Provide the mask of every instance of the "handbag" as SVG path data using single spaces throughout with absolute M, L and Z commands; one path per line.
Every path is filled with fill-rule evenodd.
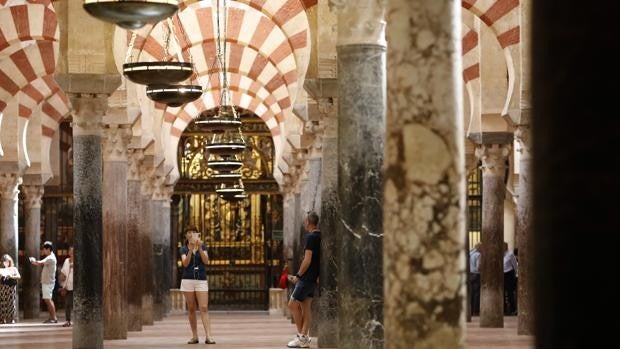
M 67 289 L 65 288 L 60 288 L 58 291 L 61 296 L 64 297 L 67 295 Z
M 3 277 L 0 279 L 0 283 L 4 285 L 11 286 L 16 286 L 18 281 L 16 279 L 9 277 Z

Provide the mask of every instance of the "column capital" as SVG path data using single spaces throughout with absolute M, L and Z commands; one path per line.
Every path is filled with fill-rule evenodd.
M 482 161 L 482 165 L 483 175 L 490 176 L 505 177 L 506 163 L 513 147 L 509 144 L 483 144 L 477 146 L 475 151 L 477 158 Z
M 0 176 L 0 198 L 4 200 L 17 200 L 19 192 L 18 186 L 22 183 L 22 177 L 15 173 L 2 173 Z
M 385 15 L 387 4 L 387 0 L 329 0 L 329 6 L 331 11 L 336 11 L 338 15 L 338 46 L 361 44 L 375 44 L 385 46 L 387 45 L 386 41 L 385 30 L 386 26 Z
M 141 191 L 142 195 L 152 197 L 155 187 L 155 177 L 154 173 L 155 173 L 154 169 L 150 169 L 143 163 L 140 169 Z
M 128 150 L 128 158 L 129 162 L 128 175 L 128 181 L 141 181 L 141 173 L 142 163 L 145 157 L 144 154 L 144 150 L 140 148 L 133 148 Z
M 131 125 L 110 123 L 103 126 L 104 135 L 103 140 L 103 158 L 105 162 L 126 162 L 128 159 L 128 146 L 131 140 L 132 134 Z
M 518 147 L 517 151 L 521 154 L 521 159 L 530 159 L 531 155 L 530 156 L 531 146 L 531 132 L 529 124 L 519 124 L 515 133 L 515 139 L 517 142 Z
M 26 209 L 41 208 L 42 204 L 42 197 L 44 193 L 44 185 L 34 185 L 30 184 L 28 185 L 22 185 L 22 189 L 24 196 L 24 206 Z
M 170 206 L 170 201 L 172 196 L 174 192 L 174 185 L 169 185 L 165 183 L 165 177 L 161 177 L 163 178 L 162 182 L 155 186 L 153 194 L 153 200 L 158 201 L 163 201 L 164 205 Z

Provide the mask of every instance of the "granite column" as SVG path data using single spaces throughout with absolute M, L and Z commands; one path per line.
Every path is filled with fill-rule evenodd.
M 460 33 L 453 28 L 460 28 L 460 2 L 441 0 L 431 1 L 390 0 L 387 37 L 390 44 L 388 58 L 388 123 L 385 160 L 384 217 L 385 245 L 384 249 L 385 297 L 385 348 L 463 348 L 464 333 L 465 271 L 463 248 L 465 231 L 465 173 L 462 116 L 462 109 Z
M 512 134 L 505 142 L 491 143 L 482 143 L 476 149 L 476 154 L 482 162 L 483 178 L 482 209 L 481 253 L 480 270 L 481 280 L 480 327 L 500 328 L 504 326 L 504 275 L 503 271 L 504 239 L 504 204 L 506 189 L 505 182 L 508 156 L 511 152 Z
M 127 158 L 127 146 L 131 138 L 131 129 L 129 125 L 107 124 L 104 129 L 104 143 L 103 194 L 102 201 L 103 219 L 104 271 L 104 339 L 127 339 L 127 297 L 126 293 L 127 231 L 127 171 L 128 167 Z
M 0 175 L 0 251 L 4 254 L 8 254 L 14 260 L 17 266 L 18 258 L 18 202 L 19 186 L 22 182 L 21 176 L 15 173 L 4 173 Z
M 153 257 L 153 230 L 155 226 L 153 220 L 155 216 L 153 213 L 153 202 L 152 198 L 154 186 L 152 174 L 153 170 L 143 163 L 141 174 L 141 197 L 142 203 L 141 207 L 142 211 L 140 222 L 139 239 L 141 246 L 144 267 L 139 274 L 142 278 L 142 325 L 154 325 L 154 309 L 153 296 L 155 284 L 152 268 L 154 260 Z
M 74 240 L 74 324 L 72 345 L 74 349 L 96 349 L 103 348 L 103 278 L 102 167 L 101 122 L 107 108 L 108 97 L 120 84 L 119 76 L 84 74 L 70 74 L 56 77 L 64 91 L 69 94 L 73 109 L 73 178 L 74 208 L 73 222 Z
M 338 42 L 337 47 L 338 87 L 338 198 L 340 211 L 337 233 L 340 239 L 338 281 L 339 285 L 347 285 L 338 289 L 339 348 L 344 349 L 364 347 L 371 349 L 382 348 L 384 335 L 383 314 L 383 202 L 382 192 L 383 180 L 382 168 L 384 153 L 386 101 L 386 51 L 384 11 L 384 2 L 375 0 L 331 1 L 332 8 L 338 10 Z
M 24 205 L 25 225 L 24 229 L 25 243 L 25 253 L 27 257 L 31 256 L 36 257 L 40 256 L 41 238 L 41 230 L 40 232 L 42 198 L 44 191 L 44 185 L 23 185 L 22 189 L 24 196 Z M 40 284 L 40 268 L 27 267 L 23 269 L 23 310 L 25 319 L 38 319 L 40 314 L 40 295 L 41 291 Z
M 140 233 L 141 229 L 140 225 L 141 217 L 143 213 L 142 208 L 143 201 L 141 195 L 140 168 L 141 163 L 144 158 L 143 149 L 129 149 L 128 153 L 129 165 L 127 183 L 127 253 L 131 262 L 127 264 L 126 291 L 127 289 L 127 331 L 142 331 L 142 298 L 144 286 L 144 278 L 140 276 L 145 271 L 147 266 L 144 262 L 142 243 Z
M 167 305 L 170 300 L 169 296 L 170 284 L 170 204 L 169 202 L 172 192 L 169 186 L 164 183 L 165 177 L 158 176 L 155 184 L 152 200 L 152 218 L 153 222 L 152 233 L 152 244 L 153 258 L 152 271 L 154 280 L 153 299 L 153 312 L 155 321 L 159 321 L 163 319 L 166 314 Z

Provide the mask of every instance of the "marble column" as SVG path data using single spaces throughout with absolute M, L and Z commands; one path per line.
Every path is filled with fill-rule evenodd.
M 19 186 L 22 182 L 22 177 L 14 173 L 1 173 L 0 178 L 0 253 L 9 255 L 14 260 L 17 266 L 18 258 L 18 202 Z
M 26 257 L 34 256 L 37 257 L 40 255 L 41 237 L 40 231 L 42 198 L 44 191 L 44 185 L 23 185 L 22 189 L 24 196 L 24 207 L 25 225 L 24 229 L 25 243 L 25 251 Z M 40 284 L 40 268 L 33 268 L 28 266 L 23 269 L 23 310 L 25 319 L 38 319 L 40 314 L 40 295 L 41 291 Z
M 127 253 L 131 262 L 127 264 L 126 291 L 127 289 L 127 331 L 142 331 L 142 298 L 144 286 L 144 278 L 140 276 L 144 273 L 147 266 L 144 262 L 142 243 L 140 232 L 141 228 L 140 225 L 141 217 L 143 213 L 142 208 L 143 201 L 141 195 L 140 166 L 144 157 L 144 153 L 143 149 L 129 149 L 128 154 L 129 164 L 127 180 Z
M 152 244 L 153 258 L 152 271 L 155 285 L 153 291 L 153 314 L 155 322 L 163 319 L 166 314 L 167 305 L 170 301 L 169 293 L 170 287 L 170 265 L 169 261 L 170 257 L 170 206 L 169 202 L 172 191 L 164 182 L 164 177 L 158 177 L 154 190 L 152 200 L 153 223 L 152 232 Z
M 530 77 L 531 73 L 530 62 L 531 25 L 530 20 L 530 10 L 532 0 L 522 0 L 521 5 L 521 82 L 521 114 L 518 128 L 515 134 L 515 138 L 518 142 L 518 150 L 520 154 L 519 165 L 519 174 L 518 195 L 516 209 L 516 231 L 519 263 L 518 280 L 518 324 L 517 328 L 518 334 L 529 335 L 534 334 L 534 276 L 535 270 L 533 260 L 533 252 L 534 236 L 532 228 L 533 212 L 532 206 L 531 161 L 530 121 L 531 113 Z
M 318 346 L 322 348 L 334 348 L 338 346 L 338 297 L 337 278 L 339 255 L 338 235 L 335 228 L 338 224 L 337 213 L 339 208 L 338 201 L 338 141 L 337 137 L 338 129 L 336 109 L 333 104 L 325 108 L 322 114 L 323 133 L 321 139 L 322 163 L 320 183 L 321 197 L 321 203 L 319 228 L 323 232 L 321 236 L 321 254 L 320 289 L 318 321 Z M 332 104 L 325 101 L 319 101 L 319 104 Z
M 180 258 L 178 251 L 179 251 L 178 242 L 179 244 L 179 229 L 178 225 L 179 217 L 179 213 L 180 195 L 172 195 L 170 202 L 170 269 L 170 275 L 171 279 L 170 284 L 170 288 L 179 288 L 180 286 L 177 281 L 178 279 L 178 269 L 177 262 Z M 170 308 L 167 309 L 167 313 L 171 311 L 172 304 L 170 304 Z
M 140 220 L 139 238 L 142 248 L 143 268 L 140 274 L 143 279 L 142 282 L 143 287 L 142 292 L 142 325 L 154 325 L 154 309 L 153 296 L 155 284 L 154 277 L 152 270 L 154 261 L 153 254 L 153 229 L 155 225 L 153 221 L 155 216 L 153 213 L 153 202 L 152 198 L 154 185 L 151 174 L 152 169 L 148 170 L 148 165 L 144 164 L 141 171 L 141 186 L 142 212 Z
M 103 221 L 104 271 L 104 340 L 127 339 L 127 296 L 126 292 L 127 234 L 127 176 L 128 168 L 127 147 L 132 135 L 130 125 L 107 124 L 104 128 L 104 142 L 103 195 L 102 199 Z
M 507 167 L 506 163 L 511 150 L 510 142 L 501 144 L 481 144 L 476 149 L 476 154 L 482 162 L 483 178 L 482 208 L 481 255 L 480 267 L 481 281 L 480 327 L 500 328 L 504 326 L 504 284 L 503 261 L 504 250 L 503 246 L 504 240 L 504 204 L 506 188 L 505 179 Z
M 465 173 L 462 116 L 462 83 L 460 59 L 460 32 L 453 28 L 460 28 L 460 2 L 441 0 L 426 1 L 414 0 L 390 0 L 387 37 L 390 44 L 388 58 L 388 105 L 384 197 L 384 220 L 385 243 L 384 251 L 385 293 L 385 348 L 463 348 L 464 334 L 465 270 L 463 249 L 465 228 Z
M 330 1 L 331 6 L 338 11 L 338 44 L 337 49 L 338 83 L 338 198 L 340 205 L 340 219 L 337 226 L 337 233 L 342 240 L 339 258 L 338 283 L 344 286 L 338 289 L 339 348 L 382 348 L 384 335 L 383 314 L 383 200 L 382 193 L 383 179 L 382 168 L 384 153 L 386 101 L 386 52 L 384 10 L 384 2 L 375 0 Z
M 74 268 L 74 321 L 72 345 L 74 349 L 94 349 L 103 348 L 103 273 L 102 198 L 102 165 L 101 122 L 107 108 L 108 97 L 120 84 L 119 76 L 85 74 L 69 74 L 55 77 L 65 92 L 69 94 L 73 110 L 73 176 L 74 210 L 73 221 L 75 257 Z

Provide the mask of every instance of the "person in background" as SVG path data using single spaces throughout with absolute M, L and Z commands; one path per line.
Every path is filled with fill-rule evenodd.
M 287 286 L 288 276 L 288 265 L 285 261 L 283 269 L 280 276 L 278 286 L 281 289 L 287 289 L 288 285 Z
M 470 273 L 471 293 L 470 298 L 471 310 L 472 316 L 476 316 L 480 314 L 480 290 L 481 286 L 480 271 L 481 243 L 477 243 L 474 247 L 470 252 Z
M 54 248 L 52 242 L 47 241 L 43 243 L 42 251 L 42 255 L 45 256 L 42 260 L 37 260 L 33 257 L 30 257 L 31 264 L 35 266 L 42 266 L 41 281 L 42 297 L 47 307 L 50 317 L 43 323 L 57 323 L 57 321 L 55 305 L 52 298 L 56 278 L 57 260 L 53 250 Z
M 504 241 L 504 255 L 503 260 L 504 282 L 504 315 L 516 315 L 516 301 L 515 296 L 518 266 L 517 261 L 515 256 L 508 248 L 508 244 Z
M 72 324 L 71 319 L 71 315 L 73 307 L 73 255 L 74 251 L 73 247 L 69 247 L 68 254 L 68 258 L 66 258 L 60 271 L 60 283 L 62 287 L 60 290 L 60 294 L 65 297 L 65 309 L 66 321 L 63 325 L 63 327 L 70 327 Z
M 13 259 L 7 254 L 2 256 L 2 262 L 0 270 L 0 323 L 15 323 L 17 316 L 17 282 L 21 277 L 18 270 L 15 266 Z

